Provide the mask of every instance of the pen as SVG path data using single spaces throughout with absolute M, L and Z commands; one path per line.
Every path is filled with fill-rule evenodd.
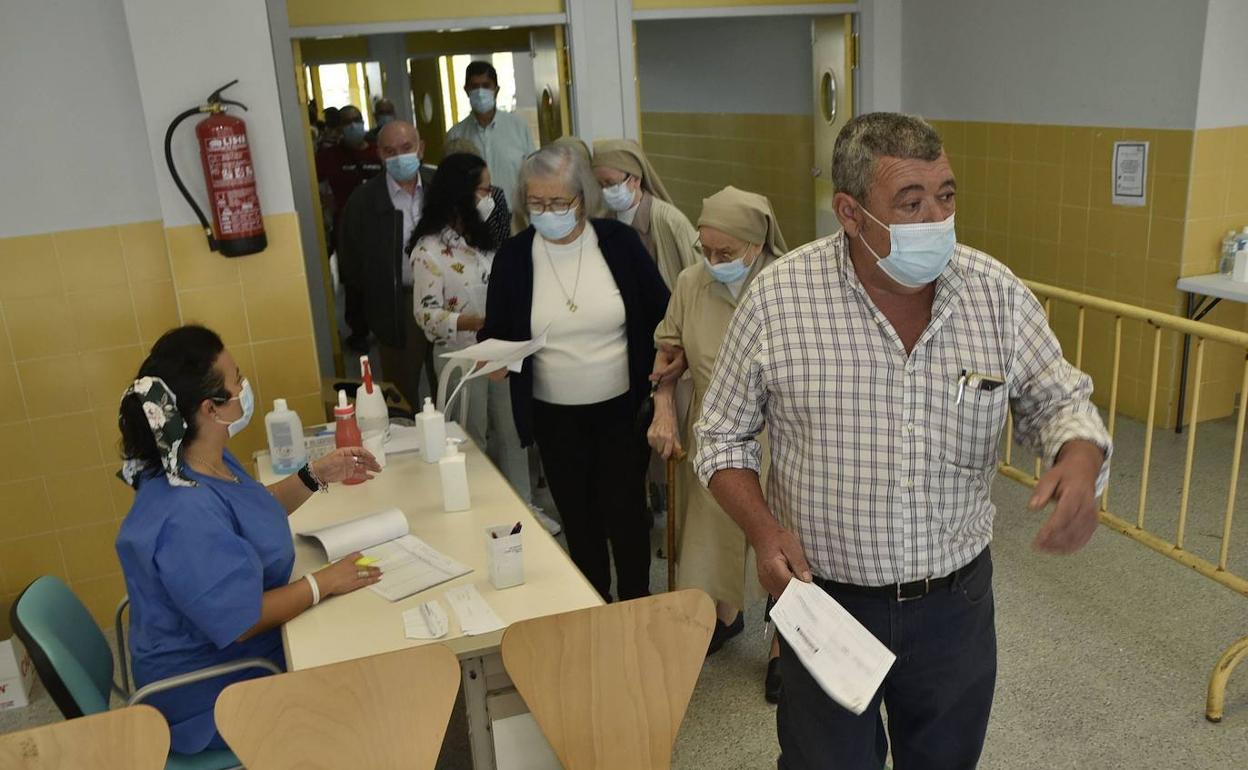
M 958 382 L 958 390 L 955 405 L 959 405 L 962 403 L 965 389 L 967 382 L 967 373 L 965 369 L 962 369 Z
M 520 533 L 522 528 L 522 523 L 518 521 L 508 535 L 515 535 Z

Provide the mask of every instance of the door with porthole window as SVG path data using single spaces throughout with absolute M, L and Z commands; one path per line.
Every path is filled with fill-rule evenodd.
M 831 164 L 835 140 L 840 130 L 854 114 L 852 71 L 856 65 L 856 44 L 851 15 L 818 17 L 812 20 L 813 108 L 814 165 L 811 172 L 814 177 L 815 225 L 816 237 L 823 237 L 836 232 L 840 227 L 833 210 L 832 198 L 835 191 L 831 177 Z

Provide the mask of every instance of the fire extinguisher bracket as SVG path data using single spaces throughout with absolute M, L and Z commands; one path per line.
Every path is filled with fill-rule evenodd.
M 173 181 L 203 227 L 209 248 L 227 257 L 238 257 L 259 252 L 266 248 L 267 242 L 245 124 L 241 118 L 227 113 L 227 108 L 236 107 L 246 111 L 247 107 L 239 102 L 223 98 L 223 91 L 239 81 L 235 80 L 215 90 L 204 103 L 180 113 L 170 124 L 166 132 L 164 144 L 165 160 Z M 172 153 L 172 141 L 176 129 L 186 119 L 201 114 L 207 115 L 195 127 L 209 204 L 213 217 L 211 224 L 183 181 L 174 164 Z

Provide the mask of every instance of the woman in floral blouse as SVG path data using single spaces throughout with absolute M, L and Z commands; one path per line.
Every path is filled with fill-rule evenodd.
M 426 192 L 422 215 L 410 238 L 409 247 L 413 272 L 414 312 L 417 322 L 435 347 L 435 366 L 440 370 L 447 361 L 440 354 L 476 344 L 476 332 L 484 323 L 486 292 L 497 242 L 487 223 L 494 209 L 489 170 L 481 158 L 464 152 L 445 156 Z M 481 378 L 469 382 L 457 398 L 469 398 L 467 432 L 488 454 L 523 500 L 532 502 L 527 456 L 520 443 L 514 424 L 507 383 Z

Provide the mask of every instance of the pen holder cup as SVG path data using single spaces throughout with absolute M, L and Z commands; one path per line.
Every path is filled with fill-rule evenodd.
M 504 589 L 524 583 L 522 533 L 511 534 L 512 527 L 508 525 L 486 528 L 486 546 L 487 550 L 489 579 L 495 589 Z

